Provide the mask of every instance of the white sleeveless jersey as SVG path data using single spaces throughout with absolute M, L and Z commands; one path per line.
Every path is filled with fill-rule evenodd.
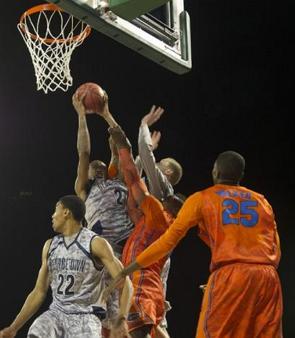
M 91 255 L 91 241 L 97 235 L 93 232 L 83 227 L 74 240 L 67 245 L 62 235 L 54 236 L 48 252 L 48 265 L 49 277 L 53 300 L 50 309 L 57 309 L 68 314 L 91 313 L 104 312 L 105 305 L 101 300 L 102 292 L 104 285 L 102 278 L 104 270 L 102 264 L 99 265 Z
M 110 242 L 117 243 L 127 238 L 133 229 L 133 224 L 128 215 L 127 206 L 128 190 L 121 180 L 117 179 L 96 179 L 91 187 L 90 191 L 85 202 L 86 208 L 86 212 L 85 216 L 87 223 L 87 227 Z

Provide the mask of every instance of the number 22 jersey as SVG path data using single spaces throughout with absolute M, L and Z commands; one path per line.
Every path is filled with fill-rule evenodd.
M 82 228 L 78 234 L 68 244 L 62 235 L 58 235 L 53 238 L 49 250 L 47 260 L 50 284 L 52 291 L 53 301 L 49 309 L 57 309 L 68 314 L 95 313 L 98 311 L 103 311 L 106 305 L 101 301 L 102 293 L 104 286 L 103 277 L 104 269 L 102 263 L 95 260 L 91 253 L 91 242 L 97 235 L 86 228 Z

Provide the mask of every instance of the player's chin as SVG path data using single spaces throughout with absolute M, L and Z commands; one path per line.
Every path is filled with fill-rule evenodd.
M 56 233 L 57 231 L 58 226 L 56 224 L 52 223 L 52 228 Z

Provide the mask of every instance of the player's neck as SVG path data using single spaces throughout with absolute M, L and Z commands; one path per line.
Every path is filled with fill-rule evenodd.
M 63 236 L 72 236 L 76 234 L 81 230 L 82 226 L 80 223 L 74 222 L 69 222 L 65 227 L 62 233 Z
M 217 184 L 226 185 L 239 186 L 239 182 L 235 182 L 231 180 L 223 179 L 218 179 L 216 183 Z

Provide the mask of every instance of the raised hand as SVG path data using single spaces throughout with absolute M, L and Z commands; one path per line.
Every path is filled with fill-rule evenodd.
M 86 114 L 86 110 L 84 106 L 83 101 L 85 94 L 78 97 L 75 93 L 72 97 L 72 102 L 75 109 L 79 116 L 80 115 L 84 115 Z
M 109 107 L 109 103 L 108 105 L 109 100 L 108 95 L 105 90 L 104 93 L 104 103 L 103 108 L 100 112 L 96 112 L 96 114 L 106 119 L 107 118 L 108 118 L 110 114 Z
M 160 107 L 155 107 L 157 106 L 153 105 L 148 114 L 143 117 L 141 122 L 143 126 L 145 124 L 148 126 L 150 126 L 160 119 L 160 118 L 164 111 L 164 109 Z
M 155 131 L 151 133 L 152 147 L 152 151 L 156 150 L 158 148 L 159 142 L 161 138 L 161 132 L 159 131 Z

